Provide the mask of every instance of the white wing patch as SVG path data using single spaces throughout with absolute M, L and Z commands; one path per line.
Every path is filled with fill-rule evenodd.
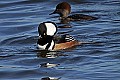
M 57 29 L 55 25 L 51 23 L 45 23 L 47 30 L 47 35 L 53 36 L 53 34 L 54 36 L 56 32 L 57 30 Z
M 66 35 L 65 40 L 69 42 L 70 41 L 75 41 L 74 37 L 69 35 Z

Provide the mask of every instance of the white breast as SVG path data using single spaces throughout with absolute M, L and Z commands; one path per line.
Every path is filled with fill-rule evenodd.
M 45 50 L 45 49 L 48 44 L 48 43 L 44 45 L 43 46 L 38 44 L 38 48 L 44 50 Z M 50 47 L 49 46 L 48 50 L 53 50 L 54 44 L 55 44 L 53 40 L 52 41 Z

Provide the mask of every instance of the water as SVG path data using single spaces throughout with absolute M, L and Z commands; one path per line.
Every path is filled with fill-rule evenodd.
M 47 15 L 50 13 L 55 9 L 55 5 L 59 3 L 59 0 L 54 1 L 54 0 L 51 1 L 47 0 L 1 0 L 0 3 L 0 79 L 3 80 L 41 80 L 41 78 L 50 77 L 56 78 L 60 78 L 60 80 L 119 80 L 120 78 L 120 22 L 120 0 L 73 0 L 68 0 L 72 7 L 72 13 L 80 13 L 95 16 L 99 18 L 98 20 L 88 21 L 83 21 L 71 22 L 68 24 L 72 27 L 70 28 L 63 28 L 59 29 L 58 33 L 64 33 L 66 32 L 73 36 L 78 40 L 81 41 L 90 42 L 92 43 L 80 45 L 70 49 L 64 50 L 57 52 L 50 52 L 38 51 L 37 46 L 36 44 L 38 35 L 37 28 L 40 22 L 47 21 L 53 21 L 59 24 L 58 15 Z M 54 66 L 51 66 L 47 67 L 42 64 L 46 64 L 44 63 L 54 64 Z

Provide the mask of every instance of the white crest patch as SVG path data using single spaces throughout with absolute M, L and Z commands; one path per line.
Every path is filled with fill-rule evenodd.
M 45 23 L 47 30 L 47 35 L 53 36 L 53 34 L 54 36 L 57 30 L 56 26 L 52 23 Z

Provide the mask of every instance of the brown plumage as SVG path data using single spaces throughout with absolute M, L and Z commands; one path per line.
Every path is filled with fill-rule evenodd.
M 63 9 L 68 10 L 69 14 L 71 12 L 71 8 L 70 4 L 66 2 L 61 2 L 63 3 L 59 3 L 56 7 L 56 9 Z
M 63 43 L 55 44 L 54 50 L 60 50 L 70 48 L 74 46 L 76 46 L 82 44 L 82 42 L 76 41 L 72 41 Z
M 75 21 L 88 20 L 95 20 L 99 18 L 97 18 L 92 16 L 81 14 L 73 14 L 69 16 L 68 16 L 71 12 L 71 7 L 69 3 L 65 2 L 60 2 L 62 3 L 59 3 L 56 7 L 55 11 L 52 13 L 50 14 L 59 14 L 60 16 L 60 20 L 62 20 L 62 22 L 65 21 Z

